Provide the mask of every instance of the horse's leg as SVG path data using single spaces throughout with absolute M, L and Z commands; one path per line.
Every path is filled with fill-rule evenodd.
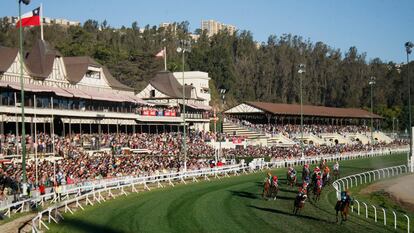
M 337 224 L 339 219 L 338 218 L 338 210 L 336 210 L 336 222 Z

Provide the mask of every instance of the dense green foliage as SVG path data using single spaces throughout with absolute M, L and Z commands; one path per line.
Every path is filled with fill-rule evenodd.
M 62 223 L 52 225 L 51 232 L 203 232 L 306 232 L 310 231 L 327 232 L 396 232 L 389 225 L 385 227 L 380 223 L 376 223 L 371 219 L 367 220 L 352 214 L 348 222 L 341 225 L 335 222 L 335 212 L 333 207 L 336 199 L 334 190 L 330 187 L 322 192 L 321 200 L 317 204 L 307 202 L 303 211 L 299 217 L 292 214 L 293 202 L 297 189 L 288 187 L 285 182 L 286 169 L 278 169 L 272 172 L 280 177 L 280 187 L 279 198 L 275 201 L 267 201 L 260 198 L 261 185 L 266 173 L 259 173 L 196 183 L 164 188 L 137 194 L 133 194 L 87 208 L 72 215 L 68 213 Z M 382 167 L 386 167 L 405 163 L 406 155 L 389 156 L 365 159 L 341 161 L 342 174 L 344 175 Z
M 374 93 L 375 112 L 385 117 L 383 128 L 391 128 L 393 117 L 399 120 L 399 128 L 405 129 L 407 120 L 407 94 L 407 66 L 397 66 L 392 62 L 385 63 L 378 58 L 367 61 L 366 54 L 358 51 L 354 46 L 347 51 L 341 51 L 321 42 L 314 43 L 294 35 L 269 36 L 268 41 L 259 45 L 255 42 L 251 33 L 247 31 L 239 31 L 233 36 L 224 31 L 210 38 L 200 31 L 196 30 L 200 35 L 198 41 L 193 43 L 192 50 L 187 56 L 185 70 L 198 70 L 208 72 L 212 78 L 213 96 L 213 106 L 219 103 L 216 88 L 223 86 L 230 90 L 226 98 L 228 105 L 250 100 L 291 103 L 299 103 L 299 85 L 298 64 L 302 63 L 306 64 L 306 72 L 303 78 L 305 104 L 346 107 L 370 108 L 370 91 L 368 83 L 371 75 L 377 77 Z M 106 21 L 99 23 L 93 20 L 88 20 L 80 27 L 45 26 L 45 39 L 53 45 L 65 56 L 74 56 L 89 55 L 108 67 L 120 81 L 140 91 L 155 72 L 163 69 L 163 59 L 156 59 L 154 55 L 166 45 L 168 57 L 168 69 L 172 71 L 181 71 L 182 67 L 180 55 L 176 52 L 177 42 L 181 39 L 189 39 L 188 22 L 177 23 L 177 27 L 160 28 L 147 26 L 141 31 L 136 21 L 131 26 L 117 29 L 110 27 Z M 18 32 L 3 20 L 0 24 L 0 46 L 17 46 Z M 39 28 L 25 28 L 25 48 L 29 47 L 39 36 Z M 401 44 L 401 53 L 404 54 L 404 48 Z

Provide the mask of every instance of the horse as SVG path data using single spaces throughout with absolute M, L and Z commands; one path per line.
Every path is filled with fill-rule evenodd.
M 339 221 L 338 216 L 338 212 L 341 212 L 341 224 L 342 222 L 343 221 L 347 221 L 347 217 L 349 212 L 350 201 L 349 200 L 345 201 L 338 200 L 335 206 L 336 214 L 336 222 L 338 222 Z
M 291 186 L 292 187 L 296 184 L 297 178 L 296 174 L 288 171 L 287 174 L 287 184 Z
M 301 195 L 297 195 L 294 201 L 294 205 L 293 212 L 295 215 L 299 213 L 300 213 L 301 209 L 304 207 L 306 199 L 307 199 L 307 195 L 305 194 Z
M 267 178 L 265 182 L 264 181 L 263 189 L 262 198 L 268 197 L 269 196 L 270 188 L 270 182 Z
M 322 186 L 316 185 L 315 184 L 313 191 L 313 195 L 314 195 L 313 199 L 315 202 L 319 201 L 321 193 L 322 188 L 320 187 Z
M 262 198 L 269 198 L 269 197 L 274 199 L 275 200 L 277 196 L 277 194 L 279 190 L 278 185 L 276 184 L 271 185 L 269 181 L 267 179 L 264 184 L 262 196 Z
M 310 179 L 310 170 L 307 168 L 303 168 L 302 173 L 302 183 L 306 181 L 308 179 Z
M 276 200 L 279 189 L 278 185 L 277 184 L 273 184 L 272 186 L 271 184 L 270 191 L 270 197 L 274 199 L 272 200 Z
M 339 169 L 334 169 L 333 171 L 333 175 L 335 180 L 339 179 L 340 177 Z
M 323 183 L 322 181 L 323 185 L 324 188 L 327 184 L 328 186 L 330 182 L 330 178 L 329 173 L 324 173 L 322 179 Z

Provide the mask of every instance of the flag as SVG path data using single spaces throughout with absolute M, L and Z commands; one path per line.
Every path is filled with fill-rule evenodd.
M 165 57 L 165 49 L 163 49 L 155 55 L 157 58 L 161 57 Z
M 21 16 L 21 21 L 22 27 L 31 26 L 39 26 L 41 25 L 40 16 L 40 7 L 39 7 Z M 19 28 L 20 26 L 20 22 L 19 20 L 16 24 L 16 28 Z

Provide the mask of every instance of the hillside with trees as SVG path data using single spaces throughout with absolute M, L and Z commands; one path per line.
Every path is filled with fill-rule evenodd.
M 313 42 L 296 35 L 270 35 L 266 43 L 258 44 L 254 41 L 252 33 L 248 31 L 240 31 L 232 36 L 224 31 L 208 39 L 205 33 L 197 30 L 200 38 L 192 43 L 192 51 L 186 55 L 185 70 L 197 70 L 207 72 L 212 79 L 211 85 L 212 89 L 213 105 L 219 105 L 217 87 L 223 86 L 229 90 L 226 100 L 228 106 L 244 101 L 260 101 L 290 103 L 299 103 L 299 80 L 298 67 L 300 63 L 306 64 L 306 71 L 303 76 L 304 104 L 340 107 L 354 107 L 370 109 L 370 87 L 368 83 L 371 76 L 377 77 L 374 92 L 374 100 L 375 112 L 385 117 L 383 128 L 391 129 L 393 118 L 398 119 L 400 129 L 405 129 L 407 121 L 407 66 L 383 61 L 378 58 L 368 60 L 366 54 L 352 47 L 346 51 L 342 51 L 322 42 Z M 156 72 L 163 69 L 163 59 L 156 59 L 154 55 L 166 45 L 168 58 L 168 70 L 173 71 L 182 71 L 181 57 L 176 51 L 179 39 L 190 39 L 188 22 L 176 23 L 177 27 L 160 28 L 147 25 L 141 31 L 136 21 L 129 27 L 113 28 L 105 21 L 101 23 L 90 19 L 81 26 L 64 27 L 55 25 L 45 27 L 45 39 L 65 56 L 79 56 L 88 55 L 107 67 L 118 80 L 134 88 L 138 91 L 143 88 Z M 0 23 L 0 46 L 18 47 L 18 31 L 3 19 Z M 27 50 L 40 36 L 40 28 L 24 28 L 24 46 Z M 414 66 L 409 76 L 414 74 Z M 404 53 L 403 44 L 400 53 Z

